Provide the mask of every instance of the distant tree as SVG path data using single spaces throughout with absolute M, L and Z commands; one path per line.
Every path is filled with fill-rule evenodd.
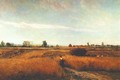
M 52 44 L 50 47 L 54 47 Z
M 70 47 L 72 47 L 72 44 L 67 45 Z
M 57 47 L 59 47 L 58 43 L 56 46 Z
M 103 41 L 101 45 L 102 45 L 103 48 L 104 46 L 104 42 Z
M 90 46 L 89 42 L 88 41 L 87 46 Z
M 48 46 L 46 41 L 43 41 L 43 42 L 42 46 L 45 47 L 47 47 Z
M 73 47 L 76 47 L 74 44 Z
M 119 50 L 119 46 L 118 45 L 114 46 L 112 44 L 111 49 L 117 51 Z
M 5 46 L 5 42 L 2 41 L 1 44 L 2 48 L 3 47 Z
M 9 43 L 6 43 L 7 48 L 8 47 L 12 47 L 13 45 L 14 44 L 7 42 Z
M 24 47 L 30 47 L 31 45 L 30 41 L 24 41 L 23 44 Z

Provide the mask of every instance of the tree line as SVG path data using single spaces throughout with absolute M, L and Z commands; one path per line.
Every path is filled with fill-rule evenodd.
M 19 45 L 13 43 L 7 42 L 6 44 L 3 40 L 2 42 L 1 40 L 0 47 L 30 47 L 34 46 L 32 42 L 28 41 L 23 41 L 23 44 Z M 51 45 L 52 46 L 48 45 L 48 44 L 46 40 L 42 41 L 42 44 L 38 46 L 43 47 L 54 47 Z M 55 45 L 58 47 L 60 45 Z

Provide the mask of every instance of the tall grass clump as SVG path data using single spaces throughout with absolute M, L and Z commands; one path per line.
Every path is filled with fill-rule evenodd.
M 79 70 L 89 70 L 104 71 L 120 71 L 120 58 L 114 57 L 84 57 L 70 56 L 66 56 L 64 57 L 65 63 L 66 65 L 72 68 Z
M 59 65 L 59 64 L 54 61 L 50 59 L 44 58 L 41 58 L 37 59 L 1 59 L 0 62 L 0 80 L 48 80 L 46 79 L 53 80 L 59 80 L 64 74 L 63 70 L 62 69 Z

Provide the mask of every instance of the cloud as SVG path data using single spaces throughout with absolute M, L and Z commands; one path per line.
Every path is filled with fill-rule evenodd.
M 20 13 L 19 9 L 24 8 L 28 9 L 29 12 L 37 10 L 45 9 L 49 10 L 49 9 L 57 11 L 59 11 L 59 12 L 63 10 L 63 11 L 66 10 L 73 8 L 72 7 L 72 3 L 74 2 L 70 0 L 70 1 L 65 0 L 64 2 L 64 0 L 60 1 L 56 0 L 0 0 L 0 11 L 1 13 L 9 11 L 12 12 L 17 13 L 18 10 Z
M 36 7 L 35 5 L 35 8 L 40 9 L 40 8 L 45 9 L 49 9 L 53 10 L 61 12 L 60 11 L 70 10 L 73 6 L 73 2 L 75 1 L 67 0 L 38 0 L 37 5 Z
M 80 0 L 81 7 L 84 8 L 89 8 L 93 9 L 94 8 L 98 8 L 99 6 L 97 2 L 97 0 Z
M 7 11 L 15 11 L 15 6 L 13 2 L 11 1 L 13 0 L 0 0 L 0 13 Z
M 71 27 L 64 26 L 58 25 L 46 24 L 32 23 L 20 22 L 16 22 L 6 21 L 0 20 L 0 24 L 3 24 L 3 26 L 7 26 L 11 27 L 9 26 L 13 27 L 27 29 L 53 29 L 66 30 L 74 31 L 79 32 L 95 32 L 93 30 L 89 29 L 83 29 Z
M 109 1 L 107 0 L 80 0 L 80 4 L 82 8 L 87 10 L 90 11 L 92 10 L 97 11 L 101 10 L 101 6 L 102 8 L 104 4 L 109 4 L 107 2 Z

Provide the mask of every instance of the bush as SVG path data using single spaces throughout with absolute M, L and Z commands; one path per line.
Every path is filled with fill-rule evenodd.
M 80 48 L 77 48 L 70 50 L 70 54 L 78 56 L 85 56 L 87 51 L 87 50 Z
M 68 47 L 72 47 L 72 44 L 69 44 Z

